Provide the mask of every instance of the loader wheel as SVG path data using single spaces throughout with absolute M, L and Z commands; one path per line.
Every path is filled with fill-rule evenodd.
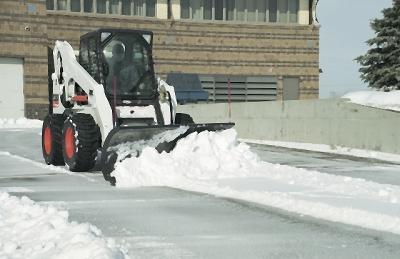
M 194 122 L 193 118 L 188 114 L 182 113 L 176 113 L 175 120 L 175 124 L 184 125 L 193 124 Z
M 62 129 L 65 117 L 60 114 L 54 114 L 50 115 L 47 115 L 43 123 L 42 130 L 42 151 L 44 159 L 47 164 L 60 165 L 64 165 L 64 160 L 62 150 Z
M 99 128 L 91 115 L 78 113 L 70 116 L 65 122 L 63 128 L 63 140 L 62 144 L 63 150 L 63 154 L 65 162 L 71 171 L 80 172 L 88 171 L 94 167 L 96 162 L 97 150 L 99 147 L 100 132 Z

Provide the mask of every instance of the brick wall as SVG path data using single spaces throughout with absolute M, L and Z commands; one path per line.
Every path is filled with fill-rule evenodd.
M 24 62 L 24 83 L 25 109 L 26 116 L 31 117 L 40 117 L 38 110 L 46 109 L 47 97 L 47 47 L 48 43 L 47 36 L 47 19 L 45 5 L 45 1 L 37 0 L 15 1 L 17 0 L 2 0 L 0 3 L 0 56 L 5 57 L 12 57 L 23 58 Z M 42 107 L 34 112 L 31 107 Z
M 52 46 L 55 40 L 68 40 L 74 48 L 78 49 L 80 35 L 95 29 L 107 27 L 152 30 L 154 34 L 154 56 L 156 72 L 163 78 L 170 72 L 180 72 L 204 74 L 277 76 L 278 80 L 278 99 L 282 99 L 282 81 L 284 76 L 295 76 L 300 78 L 300 99 L 309 99 L 318 98 L 319 80 L 319 28 L 313 25 L 241 24 L 218 22 L 201 22 L 164 20 L 153 18 L 145 18 L 87 14 L 45 10 L 45 0 L 31 0 L 21 1 L 1 0 L 0 5 L 0 56 L 24 58 L 24 68 L 26 115 L 30 117 L 42 117 L 47 106 L 47 46 Z M 37 8 L 35 12 L 29 13 L 33 4 Z M 30 30 L 24 30 L 28 26 Z

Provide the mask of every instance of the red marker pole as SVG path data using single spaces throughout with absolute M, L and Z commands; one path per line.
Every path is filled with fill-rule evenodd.
M 231 123 L 231 82 L 229 77 L 228 79 L 228 112 L 229 120 Z
M 113 123 L 115 128 L 117 125 L 117 115 L 116 108 L 117 104 L 116 95 L 117 93 L 116 88 L 117 80 L 115 76 L 113 78 L 113 116 L 114 114 L 113 119 Z

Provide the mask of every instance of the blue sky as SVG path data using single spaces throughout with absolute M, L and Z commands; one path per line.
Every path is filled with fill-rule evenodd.
M 370 22 L 373 18 L 382 17 L 381 9 L 392 6 L 392 0 L 320 0 L 317 11 L 317 15 L 321 26 L 320 33 L 320 66 L 324 72 L 320 76 L 320 97 L 323 98 L 335 96 L 340 96 L 349 91 L 368 90 L 367 85 L 360 80 L 359 65 L 353 60 L 358 56 L 365 53 L 368 49 L 365 41 L 375 36 L 370 26 Z

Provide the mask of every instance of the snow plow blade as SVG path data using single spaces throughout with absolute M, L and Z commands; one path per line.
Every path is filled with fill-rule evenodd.
M 208 124 L 171 125 L 161 126 L 120 126 L 113 129 L 108 135 L 104 143 L 101 154 L 101 167 L 104 178 L 113 185 L 115 185 L 115 178 L 111 176 L 111 172 L 114 170 L 114 166 L 117 161 L 121 161 L 130 157 L 138 156 L 143 148 L 150 146 L 155 148 L 159 152 L 170 152 L 175 146 L 178 141 L 192 133 L 206 131 L 218 131 L 231 128 L 236 124 L 232 123 L 212 123 Z

